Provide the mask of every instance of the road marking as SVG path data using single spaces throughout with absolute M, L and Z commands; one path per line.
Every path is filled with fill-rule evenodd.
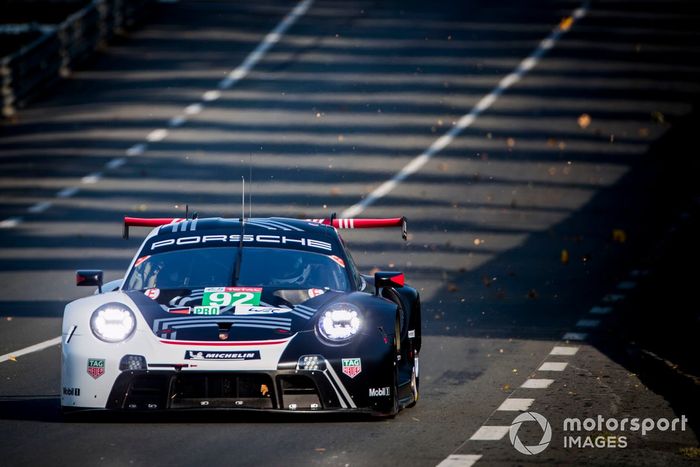
M 69 187 L 61 190 L 56 194 L 56 197 L 61 198 L 69 198 L 73 196 L 79 192 L 79 188 L 75 187 Z
M 23 217 L 11 217 L 1 221 L 0 222 L 0 229 L 7 229 L 16 227 L 17 225 L 23 221 Z
M 126 151 L 126 155 L 130 157 L 137 156 L 139 156 L 143 154 L 147 148 L 148 147 L 144 144 L 140 143 L 141 144 L 136 144 L 132 146 L 128 149 Z
M 57 345 L 61 343 L 62 337 L 58 335 L 58 337 L 24 348 L 4 355 L 0 356 L 0 363 L 9 360 L 34 352 L 42 350 L 52 346 Z
M 529 398 L 508 398 L 496 409 L 499 411 L 528 411 L 535 399 Z
M 516 68 L 501 80 L 497 86 L 488 94 L 481 98 L 471 110 L 460 118 L 449 131 L 433 142 L 426 150 L 411 161 L 390 179 L 381 184 L 360 201 L 346 209 L 340 214 L 340 218 L 350 218 L 358 215 L 371 205 L 391 192 L 404 180 L 421 169 L 433 156 L 440 152 L 467 128 L 471 126 L 481 114 L 492 106 L 503 93 L 521 80 L 529 71 L 535 67 L 546 52 L 553 47 L 561 36 L 570 29 L 571 25 L 564 28 L 560 24 L 552 31 L 546 39 L 542 40 L 538 46 L 529 56 L 522 60 Z M 588 2 L 587 2 L 571 14 L 574 22 L 587 14 Z
M 221 97 L 221 92 L 217 90 L 210 90 L 205 92 L 202 96 L 202 100 L 206 102 L 211 102 L 217 100 Z
M 604 315 L 608 314 L 612 311 L 612 307 L 607 307 L 593 306 L 589 312 L 592 314 L 600 315 Z
M 468 455 L 452 454 L 442 461 L 435 467 L 470 467 L 474 465 L 483 455 L 466 454 Z
M 159 142 L 166 138 L 168 134 L 168 130 L 164 129 L 155 129 L 148 134 L 146 138 L 148 142 Z
M 597 327 L 600 323 L 600 320 L 590 319 L 580 319 L 576 324 L 577 327 L 589 328 L 593 328 Z
M 545 362 L 539 367 L 538 371 L 564 371 L 568 364 L 567 362 Z
M 633 281 L 622 281 L 624 282 L 620 282 L 617 286 L 618 289 L 625 290 L 630 290 L 635 288 L 637 284 Z
M 583 341 L 587 339 L 588 335 L 587 333 L 573 332 L 567 332 L 562 336 L 562 340 L 573 341 Z
M 104 175 L 100 172 L 96 172 L 85 176 L 81 178 L 81 183 L 86 184 L 93 184 L 97 183 L 102 177 Z
M 608 294 L 603 297 L 603 302 L 610 303 L 615 303 L 624 300 L 625 296 L 624 294 Z
M 306 13 L 312 4 L 314 0 L 303 0 L 297 4 L 293 10 L 287 14 L 283 20 L 269 33 L 265 37 L 251 53 L 246 58 L 243 63 L 230 72 L 218 85 L 219 89 L 228 89 L 236 83 L 247 76 L 251 70 L 262 58 L 269 49 L 278 42 L 288 29 L 302 16 Z
M 555 346 L 550 353 L 550 355 L 556 355 L 571 356 L 575 355 L 578 351 L 579 347 L 556 346 Z
M 105 166 L 106 168 L 111 170 L 116 169 L 120 167 L 126 163 L 126 159 L 124 158 L 117 158 L 110 160 Z
M 555 381 L 552 379 L 546 379 L 532 378 L 525 381 L 521 386 L 521 388 L 532 389 L 542 389 L 547 388 Z
M 203 105 L 199 103 L 195 103 L 188 106 L 184 109 L 184 113 L 187 115 L 195 115 L 201 113 L 203 109 Z
M 468 439 L 473 440 L 485 441 L 496 440 L 500 440 L 508 433 L 510 426 L 482 426 Z
M 170 119 L 168 125 L 171 127 L 178 127 L 185 123 L 186 121 L 186 117 L 182 115 L 178 115 Z
M 52 202 L 48 201 L 43 201 L 45 202 L 40 202 L 28 208 L 27 211 L 34 214 L 43 212 L 50 208 L 53 204 Z

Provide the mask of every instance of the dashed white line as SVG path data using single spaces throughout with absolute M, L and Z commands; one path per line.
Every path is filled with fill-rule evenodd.
M 93 184 L 97 183 L 102 177 L 104 175 L 100 172 L 96 172 L 85 176 L 81 178 L 81 183 L 86 184 Z
M 544 389 L 549 387 L 554 381 L 553 379 L 535 378 L 530 378 L 524 382 L 521 386 L 521 388 L 532 389 Z
M 150 142 L 159 142 L 166 138 L 168 134 L 168 130 L 164 129 L 160 128 L 162 129 L 156 129 L 152 131 L 147 135 L 146 139 Z
M 560 346 L 556 346 L 551 350 L 549 355 L 556 355 L 571 356 L 575 355 L 578 351 L 579 347 Z
M 535 399 L 529 398 L 508 398 L 498 407 L 497 411 L 528 411 Z
M 203 109 L 204 108 L 202 104 L 198 103 L 195 103 L 185 107 L 184 112 L 187 115 L 195 115 L 201 113 Z
M 589 312 L 589 313 L 597 315 L 604 315 L 608 314 L 612 311 L 612 307 L 607 307 L 593 306 Z
M 130 157 L 136 156 L 140 156 L 141 155 L 146 151 L 147 147 L 145 144 L 139 143 L 141 144 L 136 144 L 132 146 L 126 150 L 126 155 Z
M 44 201 L 35 204 L 28 208 L 27 211 L 34 214 L 43 212 L 50 208 L 53 204 L 52 202 L 48 201 Z
M 21 217 L 11 217 L 1 221 L 0 222 L 0 229 L 6 229 L 13 228 L 20 224 L 23 220 L 23 218 Z
M 57 192 L 56 197 L 61 198 L 69 198 L 73 196 L 79 192 L 79 188 L 75 187 L 67 187 Z
M 0 356 L 0 362 L 4 362 L 30 353 L 42 350 L 55 345 L 61 344 L 62 336 L 57 337 L 25 348 L 4 355 Z
M 538 371 L 564 371 L 568 364 L 567 362 L 544 362 L 538 369 Z
M 202 100 L 206 102 L 211 102 L 217 100 L 221 97 L 221 92 L 217 90 L 209 90 L 202 95 Z
M 588 335 L 587 333 L 573 332 L 567 332 L 562 336 L 562 340 L 569 341 L 583 341 L 587 339 Z
M 508 433 L 510 426 L 482 426 L 468 439 L 473 440 L 484 441 L 501 440 Z
M 422 153 L 416 157 L 391 178 L 369 193 L 364 199 L 344 210 L 341 214 L 340 218 L 349 218 L 354 217 L 396 188 L 405 179 L 419 170 L 436 154 L 440 152 L 452 142 L 462 131 L 471 126 L 478 117 L 485 111 L 490 108 L 503 93 L 522 79 L 525 74 L 537 65 L 542 56 L 553 46 L 560 37 L 570 26 L 565 29 L 558 25 L 539 45 L 530 55 L 521 61 L 515 70 L 500 80 L 499 84 L 491 92 L 480 99 L 469 112 L 461 117 L 448 132 L 436 140 Z M 586 15 L 588 3 L 572 12 L 572 19 L 577 20 Z
M 110 160 L 105 166 L 106 168 L 111 170 L 116 169 L 122 166 L 126 163 L 126 159 L 124 158 L 117 158 Z
M 460 454 L 452 454 L 445 459 L 436 466 L 439 467 L 470 467 L 474 465 L 483 455 L 467 454 L 466 455 Z
M 600 325 L 600 320 L 592 319 L 580 319 L 576 324 L 577 327 L 588 328 L 594 328 Z
M 182 115 L 178 115 L 170 119 L 168 125 L 171 127 L 178 127 L 182 125 L 186 122 L 186 117 Z

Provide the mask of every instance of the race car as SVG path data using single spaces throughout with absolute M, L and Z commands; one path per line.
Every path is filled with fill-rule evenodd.
M 215 218 L 155 219 L 124 217 L 125 237 L 132 226 L 154 227 L 142 243 L 122 279 L 104 284 L 101 270 L 81 270 L 76 273 L 77 285 L 98 287 L 95 293 L 66 305 L 62 325 L 62 386 L 61 405 L 64 412 L 83 410 L 148 411 L 199 409 L 259 410 L 289 412 L 351 412 L 390 417 L 418 400 L 421 335 L 420 297 L 416 290 L 406 285 L 401 272 L 376 272 L 371 276 L 361 275 L 337 229 L 399 227 L 406 238 L 406 219 L 338 219 L 333 216 L 329 219 L 252 218 L 248 219 Z

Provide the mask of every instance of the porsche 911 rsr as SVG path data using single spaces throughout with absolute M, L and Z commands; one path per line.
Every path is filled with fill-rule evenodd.
M 346 411 L 390 416 L 417 401 L 421 339 L 420 300 L 416 290 L 404 284 L 403 273 L 379 271 L 370 277 L 360 274 L 337 229 L 348 228 L 403 226 L 405 238 L 405 219 L 344 219 L 304 220 L 281 218 L 227 219 L 151 219 L 125 218 L 125 234 L 133 226 L 155 226 L 140 246 L 123 279 L 103 284 L 101 270 L 77 271 L 77 285 L 98 286 L 96 294 L 69 303 L 65 308 L 62 331 L 62 408 L 66 411 L 85 409 L 132 411 L 195 409 L 227 409 L 311 412 Z

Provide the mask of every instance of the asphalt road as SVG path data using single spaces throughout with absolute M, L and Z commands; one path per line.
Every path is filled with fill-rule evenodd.
M 563 419 L 577 417 L 674 419 L 690 412 L 613 351 L 618 307 L 655 278 L 649 252 L 666 225 L 649 224 L 666 205 L 653 210 L 658 170 L 669 153 L 654 152 L 658 142 L 689 114 L 700 93 L 700 18 L 691 1 L 626 1 L 450 2 L 317 0 L 259 54 L 241 79 L 222 89 L 217 86 L 255 50 L 296 4 L 282 1 L 182 1 L 157 4 L 147 25 L 113 46 L 0 129 L 0 355 L 58 337 L 63 305 L 85 292 L 73 286 L 75 268 L 103 268 L 108 279 L 119 278 L 141 238 L 121 240 L 121 215 L 183 215 L 185 204 L 205 217 L 240 213 L 240 180 L 253 166 L 253 214 L 316 217 L 348 209 L 394 178 L 392 189 L 356 214 L 370 216 L 408 216 L 410 237 L 406 243 L 393 231 L 348 232 L 345 237 L 362 267 L 402 269 L 422 293 L 425 336 L 421 362 L 421 401 L 392 420 L 222 415 L 145 418 L 89 418 L 67 423 L 59 416 L 60 352 L 58 345 L 0 362 L 0 453 L 3 465 L 439 465 L 573 464 L 608 465 L 691 465 L 700 456 L 693 419 L 681 431 L 621 432 L 604 428 L 574 435 L 627 436 L 627 447 L 564 447 Z M 516 452 L 506 432 L 520 411 L 538 412 L 552 423 L 552 442 L 544 452 L 529 456 Z M 525 445 L 537 444 L 543 432 L 528 422 L 518 434 Z M 416 172 L 396 180 L 396 174 L 413 161 Z M 436 140 L 449 143 L 432 152 Z

